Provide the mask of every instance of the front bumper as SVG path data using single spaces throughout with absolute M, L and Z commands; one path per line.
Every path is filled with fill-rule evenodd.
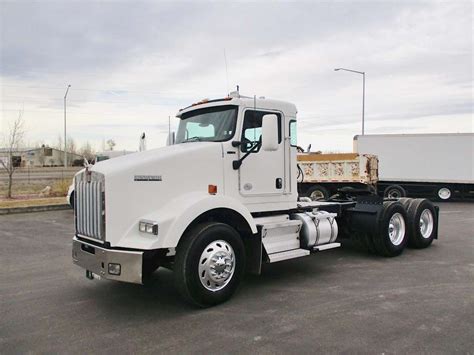
M 103 278 L 107 279 L 142 284 L 143 251 L 118 250 L 108 249 L 80 240 L 75 237 L 73 239 L 72 253 L 73 263 Z M 109 264 L 120 264 L 120 275 L 114 275 L 109 273 Z

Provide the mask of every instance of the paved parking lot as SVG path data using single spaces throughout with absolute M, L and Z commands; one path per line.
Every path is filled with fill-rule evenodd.
M 83 270 L 71 264 L 70 248 L 73 231 L 73 211 L 48 212 L 0 216 L 0 353 L 124 353 L 128 352 L 153 353 L 161 352 L 194 353 L 307 353 L 311 352 L 386 353 L 474 353 L 474 203 L 452 203 L 441 205 L 440 239 L 427 250 L 406 250 L 402 256 L 390 259 L 371 256 L 349 247 L 298 259 L 265 266 L 263 276 L 249 276 L 238 294 L 228 303 L 210 309 L 200 310 L 181 303 L 173 287 L 171 272 L 159 269 L 150 285 L 144 286 L 104 281 L 90 281 L 85 278 Z

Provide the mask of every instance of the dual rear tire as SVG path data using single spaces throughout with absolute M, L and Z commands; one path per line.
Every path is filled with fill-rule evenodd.
M 389 257 L 399 256 L 407 246 L 420 249 L 430 246 L 437 234 L 437 212 L 433 204 L 428 199 L 416 199 L 402 198 L 397 201 L 385 201 L 384 206 L 377 219 L 377 227 L 373 233 L 366 233 L 363 238 L 369 252 L 379 255 Z

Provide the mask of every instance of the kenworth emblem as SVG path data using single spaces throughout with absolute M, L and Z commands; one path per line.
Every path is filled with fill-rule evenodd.
M 162 176 L 160 175 L 135 175 L 134 177 L 134 181 L 162 181 Z

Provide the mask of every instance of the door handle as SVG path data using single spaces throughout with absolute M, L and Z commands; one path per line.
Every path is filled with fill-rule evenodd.
M 275 185 L 276 189 L 281 189 L 282 187 L 282 178 L 276 178 Z

